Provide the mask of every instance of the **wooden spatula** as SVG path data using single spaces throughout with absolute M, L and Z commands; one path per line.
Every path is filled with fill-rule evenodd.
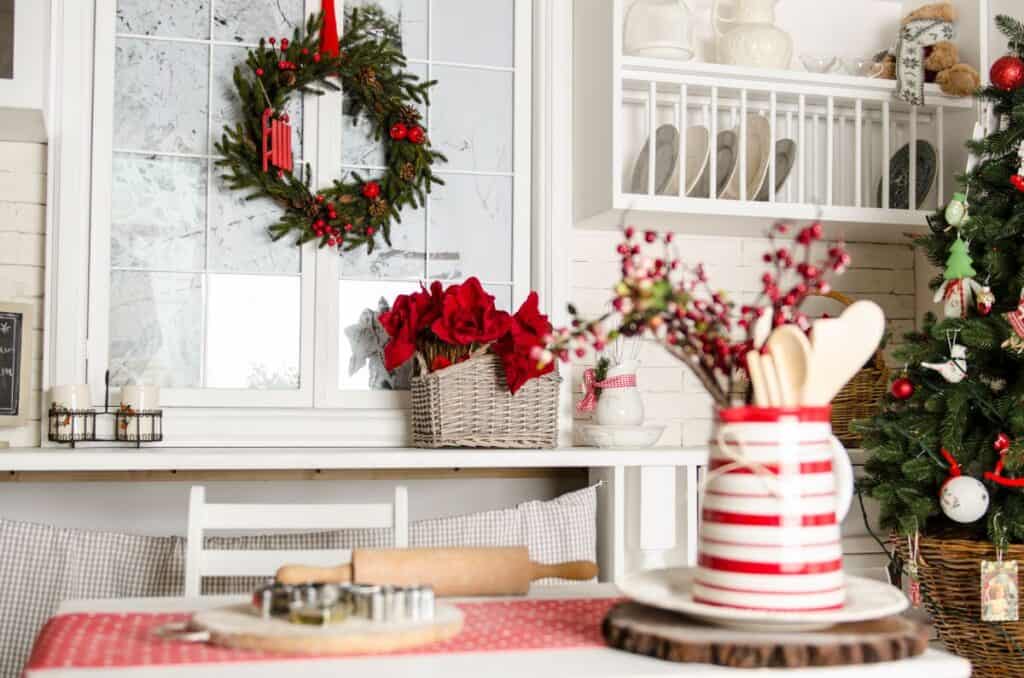
M 769 406 L 769 401 L 765 379 L 761 361 L 761 355 L 759 351 L 749 351 L 746 357 L 747 365 L 747 370 L 753 390 L 754 400 L 754 404 L 759 407 L 765 407 Z
M 837 318 L 820 319 L 813 323 L 811 338 L 812 350 L 802 397 L 803 405 L 822 406 L 831 402 L 845 384 L 853 378 L 878 348 L 885 331 L 885 314 L 878 305 L 869 301 L 858 301 L 850 306 Z
M 774 360 L 772 356 L 768 354 L 761 354 L 761 367 L 766 388 L 768 404 L 769 407 L 778 407 L 782 406 L 782 398 L 776 369 Z
M 811 357 L 811 345 L 803 331 L 794 324 L 777 327 L 769 337 L 766 344 L 767 350 L 774 362 L 779 386 L 782 406 L 789 408 L 799 406 L 802 402 L 804 386 L 807 375 L 807 367 Z

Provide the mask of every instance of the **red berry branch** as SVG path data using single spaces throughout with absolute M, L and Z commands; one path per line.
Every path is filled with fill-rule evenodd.
M 724 291 L 713 289 L 704 265 L 688 266 L 680 257 L 671 232 L 663 235 L 647 230 L 640 239 L 633 227 L 624 228 L 624 240 L 616 247 L 621 259 L 621 279 L 614 285 L 611 305 L 614 310 L 596 319 L 583 319 L 571 304 L 572 326 L 554 332 L 546 349 L 536 348 L 532 357 L 544 365 L 557 358 L 567 361 L 571 353 L 583 358 L 589 346 L 598 352 L 618 336 L 652 338 L 691 369 L 718 405 L 727 406 L 746 396 L 746 354 L 754 348 L 754 326 L 766 313 L 771 315 L 772 326 L 795 324 L 807 333 L 811 323 L 800 307 L 809 295 L 829 293 L 829 276 L 843 273 L 851 259 L 841 242 L 827 249 L 821 260 L 813 261 L 813 250 L 824 234 L 820 224 L 815 223 L 799 231 L 792 245 L 779 244 L 779 237 L 789 234 L 789 226 L 779 223 L 768 232 L 772 250 L 762 256 L 771 269 L 761 277 L 762 289 L 753 303 L 737 307 Z M 660 256 L 652 256 L 646 249 L 661 244 Z M 736 394 L 739 384 L 744 384 L 742 397 Z

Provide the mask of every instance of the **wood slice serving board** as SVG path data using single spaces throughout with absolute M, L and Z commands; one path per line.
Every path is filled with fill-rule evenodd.
M 634 653 L 682 663 L 704 663 L 737 668 L 798 668 L 864 664 L 902 659 L 920 655 L 928 648 L 928 627 L 900 616 L 894 616 L 874 621 L 842 624 L 823 631 L 796 633 L 777 633 L 735 630 L 707 625 L 678 614 L 627 601 L 613 607 L 603 622 L 603 635 L 609 646 Z
M 323 626 L 295 624 L 279 618 L 263 619 L 253 605 L 244 604 L 197 612 L 189 624 L 190 630 L 207 632 L 210 643 L 231 648 L 283 653 L 322 654 L 347 654 L 389 652 L 416 647 L 452 638 L 463 628 L 463 613 L 455 607 L 444 604 L 436 604 L 434 620 L 427 622 L 374 622 L 361 618 L 352 618 Z

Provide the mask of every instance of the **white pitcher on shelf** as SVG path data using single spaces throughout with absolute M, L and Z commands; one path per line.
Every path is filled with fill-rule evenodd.
M 618 361 L 609 368 L 603 380 L 597 381 L 594 369 L 586 370 L 583 377 L 584 397 L 577 406 L 577 411 L 581 413 L 595 411 L 596 423 L 601 426 L 642 426 L 644 419 L 643 401 L 637 387 L 636 376 L 640 361 L 633 359 Z M 597 396 L 597 389 L 601 390 L 600 397 Z
M 789 69 L 792 60 L 793 44 L 791 36 L 775 25 L 775 6 L 779 0 L 736 0 L 733 15 L 727 17 L 722 14 L 721 0 L 715 0 L 713 5 L 712 22 L 717 39 L 719 62 L 723 64 L 774 69 Z

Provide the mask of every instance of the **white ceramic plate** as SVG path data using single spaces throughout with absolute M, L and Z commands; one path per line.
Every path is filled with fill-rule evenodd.
M 678 194 L 679 179 L 678 174 L 679 135 L 676 127 L 670 124 L 665 124 L 658 127 L 656 135 L 655 160 L 655 195 Z M 631 193 L 648 194 L 650 137 L 641 149 L 635 164 L 631 182 Z
M 747 114 L 747 157 L 747 199 L 752 200 L 759 193 L 767 175 L 771 149 L 770 136 L 771 138 L 770 124 L 766 119 L 756 114 Z M 738 141 L 740 137 L 740 130 L 736 128 L 733 132 L 737 147 L 733 152 L 733 163 L 726 185 L 719 195 L 720 198 L 736 200 L 740 198 L 740 171 Z
M 721 197 L 727 183 L 734 172 L 738 158 L 737 144 L 738 140 L 738 134 L 732 130 L 719 131 L 716 147 L 717 164 L 716 173 L 716 196 Z M 690 193 L 690 197 L 709 198 L 709 183 L 707 174 L 710 170 L 709 165 L 701 174 Z M 710 147 L 707 155 L 710 162 Z
M 585 444 L 603 448 L 643 448 L 650 447 L 657 443 L 665 429 L 665 426 L 615 426 L 583 425 L 582 431 Z
M 686 196 L 692 196 L 702 185 L 706 190 L 707 182 L 707 174 L 710 163 L 710 131 L 704 126 L 694 126 L 687 129 L 686 168 L 687 183 L 686 188 Z
M 777 194 L 781 190 L 789 176 L 795 164 L 796 150 L 796 142 L 789 139 L 783 139 L 776 142 L 776 183 L 775 190 Z M 768 178 L 766 174 L 765 179 L 757 196 L 758 201 L 766 202 L 769 198 Z
M 878 619 L 900 613 L 908 607 L 908 600 L 900 590 L 886 583 L 875 580 L 846 575 L 847 603 L 841 610 L 817 612 L 790 612 L 743 610 L 703 604 L 693 601 L 691 590 L 696 568 L 671 568 L 641 572 L 628 578 L 618 585 L 624 595 L 643 604 L 680 613 L 705 622 L 725 627 L 756 631 L 800 632 L 825 629 L 838 624 Z

